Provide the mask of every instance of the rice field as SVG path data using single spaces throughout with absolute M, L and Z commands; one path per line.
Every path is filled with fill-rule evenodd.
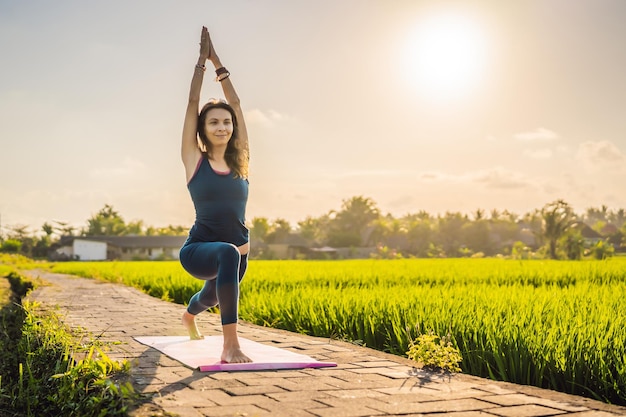
M 317 261 L 252 261 L 241 285 L 240 318 L 247 321 L 311 335 L 349 340 L 405 357 L 410 343 L 418 334 L 431 331 L 441 336 L 448 335 L 464 357 L 460 367 L 465 373 L 523 384 L 533 385 L 626 405 L 626 258 L 614 258 L 604 261 L 519 261 L 499 259 L 428 259 Z M 74 262 L 53 264 L 52 271 L 104 279 L 137 287 L 154 296 L 183 304 L 201 287 L 202 282 L 187 275 L 178 262 Z

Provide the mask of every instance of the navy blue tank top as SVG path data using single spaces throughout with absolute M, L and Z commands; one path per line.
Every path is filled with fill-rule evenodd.
M 237 246 L 243 245 L 249 241 L 249 231 L 245 225 L 245 212 L 248 195 L 248 180 L 243 178 L 235 178 L 234 173 L 224 174 L 216 172 L 211 167 L 207 158 L 203 155 L 194 174 L 188 184 L 188 188 L 195 208 L 196 220 L 189 233 L 190 237 L 199 241 L 218 241 L 231 243 Z

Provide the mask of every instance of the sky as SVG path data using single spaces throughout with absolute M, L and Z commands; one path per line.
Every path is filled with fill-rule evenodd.
M 179 154 L 182 126 L 202 25 L 208 26 L 216 51 L 229 72 L 242 103 L 250 139 L 250 193 L 246 217 L 284 218 L 292 223 L 340 209 L 343 201 L 355 196 L 371 198 L 383 214 L 399 216 L 424 210 L 433 213 L 503 210 L 523 214 L 562 198 L 581 214 L 588 207 L 626 208 L 626 180 L 626 0 L 469 0 L 465 1 L 395 0 L 292 0 L 166 1 L 0 0 L 0 226 L 29 225 L 35 231 L 45 222 L 61 221 L 80 227 L 108 203 L 128 222 L 140 219 L 150 226 L 191 225 L 195 219 Z M 224 96 L 207 68 L 200 100 Z

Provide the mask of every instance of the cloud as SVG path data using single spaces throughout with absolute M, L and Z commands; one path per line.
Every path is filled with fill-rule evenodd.
M 540 127 L 532 131 L 518 133 L 512 136 L 517 140 L 530 142 L 543 141 L 550 141 L 555 140 L 559 138 L 558 134 L 552 131 L 542 127 Z
M 409 207 L 413 206 L 416 202 L 417 199 L 416 199 L 415 195 L 409 194 L 404 194 L 406 195 L 401 195 L 397 196 L 389 201 L 390 208 L 391 207 L 396 208 Z
M 512 189 L 529 188 L 534 186 L 535 182 L 521 173 L 507 170 L 501 167 L 495 167 L 490 169 L 467 172 L 463 174 L 451 174 L 440 172 L 425 172 L 418 174 L 418 180 L 425 182 L 447 182 L 451 183 L 478 184 L 484 185 L 488 188 L 507 189 Z
M 440 172 L 424 172 L 419 174 L 418 175 L 418 179 L 424 182 L 428 182 L 449 181 L 454 181 L 454 177 Z
M 500 167 L 497 167 L 486 170 L 471 173 L 469 176 L 473 182 L 483 184 L 488 188 L 509 189 L 531 188 L 534 184 L 533 181 L 520 173 L 506 170 Z
M 94 179 L 107 179 L 105 180 L 116 179 L 133 178 L 143 173 L 146 167 L 144 163 L 142 162 L 127 156 L 123 160 L 121 165 L 117 166 L 109 167 L 94 168 L 89 172 L 89 176 Z
M 582 162 L 587 169 L 622 169 L 626 168 L 626 155 L 613 143 L 609 141 L 603 140 L 601 141 L 588 141 L 580 144 L 576 155 L 576 159 Z
M 277 123 L 286 120 L 287 116 L 276 111 L 272 110 L 263 111 L 259 109 L 253 109 L 246 112 L 245 117 L 246 123 L 249 125 L 259 125 L 265 127 L 273 127 Z
M 537 150 L 524 150 L 523 155 L 529 158 L 534 159 L 550 159 L 553 155 L 553 151 L 550 149 L 541 149 Z
M 333 177 L 372 177 L 376 178 L 383 177 L 387 177 L 406 176 L 407 173 L 405 171 L 390 169 L 386 170 L 382 169 L 376 170 L 357 170 L 342 172 L 338 174 L 333 175 Z

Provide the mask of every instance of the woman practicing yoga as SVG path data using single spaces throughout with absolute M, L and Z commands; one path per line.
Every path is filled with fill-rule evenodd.
M 188 237 L 180 251 L 180 261 L 185 270 L 195 277 L 204 280 L 203 288 L 191 298 L 181 320 L 192 339 L 203 339 L 194 320 L 196 315 L 219 304 L 224 342 L 221 360 L 230 363 L 242 363 L 252 361 L 241 350 L 237 333 L 239 284 L 246 270 L 249 250 L 249 232 L 245 225 L 245 212 L 248 195 L 248 138 L 240 103 L 230 78 L 230 74 L 222 65 L 214 49 L 207 28 L 202 27 L 199 58 L 194 70 L 183 128 L 181 154 L 186 173 L 187 185 L 195 208 L 196 218 Z M 215 66 L 216 80 L 221 83 L 226 100 L 212 99 L 199 110 L 200 93 L 207 59 Z

